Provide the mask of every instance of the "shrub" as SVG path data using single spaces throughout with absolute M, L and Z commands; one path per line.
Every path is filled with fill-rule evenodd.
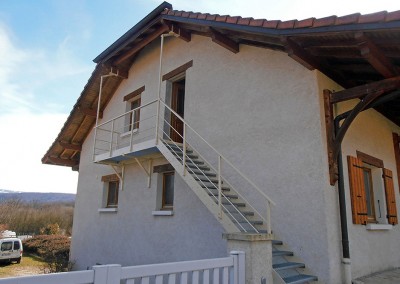
M 49 273 L 60 272 L 68 271 L 72 269 L 73 263 L 69 261 L 70 238 L 63 235 L 40 235 L 24 241 L 24 251 L 35 254 L 43 258 L 46 263 L 45 271 Z

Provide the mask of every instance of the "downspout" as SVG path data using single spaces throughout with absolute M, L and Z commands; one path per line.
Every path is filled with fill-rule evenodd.
M 344 284 L 352 284 L 351 265 L 349 242 L 348 231 L 347 218 L 346 205 L 345 190 L 344 181 L 343 164 L 341 144 L 340 142 L 338 157 L 337 159 L 338 169 L 338 190 L 339 198 L 340 220 L 341 225 L 342 245 L 342 263 L 344 266 Z M 334 119 L 334 129 L 336 134 L 339 128 L 339 124 L 342 119 L 342 116 L 339 116 Z
M 171 31 L 167 34 L 163 34 L 159 37 L 161 38 L 160 47 L 159 69 L 159 73 L 158 90 L 157 109 L 156 124 L 155 143 L 157 146 L 159 137 L 158 136 L 159 120 L 160 110 L 161 104 L 160 106 L 161 95 L 162 75 L 163 52 L 164 40 L 165 37 L 173 36 L 177 37 L 180 35 L 175 34 L 175 33 Z

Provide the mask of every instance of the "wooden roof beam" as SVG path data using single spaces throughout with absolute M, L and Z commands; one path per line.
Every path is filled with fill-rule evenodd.
M 80 151 L 82 151 L 82 145 L 74 144 L 69 143 L 61 141 L 58 141 L 58 144 L 62 147 L 67 150 Z
M 137 44 L 132 48 L 123 54 L 114 61 L 114 64 L 118 66 L 138 52 L 143 48 L 162 34 L 170 30 L 168 26 L 163 24 L 153 32 L 150 34 L 141 39 L 138 44 Z
M 79 161 L 74 160 L 66 159 L 51 157 L 47 157 L 47 161 L 48 161 L 54 164 L 59 165 L 71 167 L 75 167 L 75 166 L 79 165 Z
M 304 49 L 299 45 L 292 39 L 288 37 L 282 37 L 281 40 L 284 45 L 285 49 L 288 54 L 288 56 L 292 58 L 301 64 L 308 69 L 311 70 L 317 69 L 340 84 L 345 87 L 348 86 L 348 82 L 341 73 L 334 70 L 325 60 L 321 59 L 315 57 Z
M 355 87 L 341 91 L 336 92 L 330 94 L 330 103 L 332 104 L 353 99 L 362 97 L 369 94 L 380 92 L 387 92 L 395 89 L 400 88 L 400 76 L 397 77 L 386 79 L 376 82 Z
M 380 48 L 376 46 L 374 42 L 369 39 L 363 32 L 358 32 L 354 34 L 357 41 L 362 56 L 381 74 L 386 78 L 390 78 L 400 74 L 397 69 L 393 64 L 390 59 L 386 57 L 380 49 Z
M 188 30 L 182 28 L 178 25 L 174 24 L 169 24 L 170 30 L 175 33 L 175 34 L 179 36 L 177 37 L 187 42 L 190 42 L 191 40 L 191 32 Z
M 238 53 L 239 51 L 239 44 L 233 40 L 226 36 L 215 30 L 210 28 L 212 41 L 225 48 L 234 53 Z
M 97 110 L 92 108 L 86 108 L 81 106 L 77 108 L 79 109 L 79 111 L 85 115 L 96 118 L 97 116 Z M 100 111 L 99 114 L 99 118 L 103 118 L 103 111 Z

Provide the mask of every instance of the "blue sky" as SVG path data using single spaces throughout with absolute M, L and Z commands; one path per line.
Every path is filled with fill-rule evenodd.
M 124 0 L 114 1 L 92 0 L 0 0 L 0 151 L 1 156 L 0 171 L 0 189 L 32 191 L 76 192 L 77 174 L 68 168 L 57 166 L 42 165 L 40 160 L 56 137 L 94 68 L 93 59 L 158 5 L 162 1 L 148 0 Z M 279 19 L 283 20 L 334 15 L 343 15 L 359 12 L 363 14 L 385 10 L 390 11 L 400 10 L 400 2 L 396 0 L 353 0 L 349 1 L 295 0 L 272 1 L 268 0 L 201 0 L 193 1 L 175 0 L 170 2 L 175 9 L 192 11 L 247 16 L 256 18 Z

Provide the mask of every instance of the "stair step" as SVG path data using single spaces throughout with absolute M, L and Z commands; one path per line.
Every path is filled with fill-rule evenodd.
M 194 164 L 189 162 L 185 165 L 188 165 L 186 166 L 192 169 L 198 169 L 206 171 L 209 171 L 210 169 L 209 167 L 202 165 Z
M 255 215 L 254 212 L 248 211 L 240 211 L 240 213 L 244 216 L 253 216 Z M 235 209 L 235 212 L 231 211 L 228 212 L 231 214 L 236 214 L 240 215 L 239 214 Z
M 166 147 L 168 147 L 174 151 L 179 152 L 177 151 L 182 152 L 183 152 L 183 149 L 180 147 L 173 145 L 169 145 Z M 186 149 L 186 153 L 193 153 L 193 151 L 189 149 Z
M 273 250 L 272 253 L 273 256 L 293 256 L 293 252 L 289 251 Z
M 262 225 L 263 223 L 263 221 L 259 221 L 259 220 L 252 221 L 248 220 L 248 222 L 246 221 L 242 221 L 239 223 L 243 224 L 247 224 L 249 222 L 253 225 Z
M 198 156 L 192 153 L 188 153 L 187 151 L 186 156 L 186 157 L 191 158 L 186 160 L 188 160 L 192 159 L 192 160 L 200 158 Z M 181 159 L 183 155 L 183 152 L 182 152 L 171 150 L 171 151 L 175 156 L 179 156 Z
M 210 178 L 203 176 L 193 176 L 194 179 L 198 181 L 209 182 L 217 184 L 218 182 L 218 180 L 211 178 Z
M 225 195 L 226 198 L 233 199 L 238 199 L 239 197 L 237 195 L 233 194 L 229 194 L 223 193 L 222 199 Z M 209 197 L 210 196 L 213 196 L 218 197 L 218 193 L 216 192 L 208 192 Z
M 278 240 L 272 240 L 272 244 L 275 245 L 281 245 L 284 243 L 282 241 Z
M 230 201 L 232 202 L 229 202 L 225 200 L 223 200 L 222 203 L 224 205 L 232 205 L 238 207 L 245 207 L 246 205 L 245 203 Z
M 284 278 L 283 279 L 285 283 L 292 284 L 297 284 L 306 283 L 312 281 L 318 281 L 318 278 L 315 276 L 303 274 L 299 274 L 299 275 L 292 276 Z
M 205 175 L 209 177 L 214 177 L 218 176 L 214 173 L 207 171 L 201 171 L 197 169 L 189 169 L 188 172 L 193 175 L 196 176 L 196 175 L 200 176 L 201 175 Z
M 284 262 L 286 263 L 275 264 L 273 265 L 273 269 L 277 270 L 276 271 L 288 269 L 303 268 L 305 268 L 305 264 L 304 263 L 290 262 Z
M 200 184 L 201 186 L 201 187 L 210 189 L 211 190 L 217 190 L 217 188 L 218 186 L 214 184 L 207 182 L 206 183 L 202 184 L 204 183 Z M 224 191 L 230 191 L 230 188 L 228 187 L 223 186 L 220 188 Z

